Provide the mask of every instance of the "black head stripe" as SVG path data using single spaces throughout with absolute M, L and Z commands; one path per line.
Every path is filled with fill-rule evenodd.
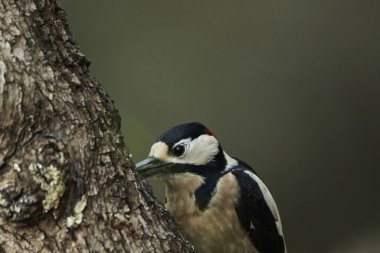
M 159 137 L 159 141 L 161 141 L 165 143 L 170 147 L 168 148 L 172 148 L 174 144 L 183 139 L 188 139 L 186 138 L 194 139 L 205 133 L 205 131 L 206 127 L 200 123 L 194 122 L 193 123 L 189 123 L 178 125 L 170 129 L 165 132 Z
M 200 211 L 203 211 L 208 205 L 212 197 L 215 192 L 216 186 L 218 181 L 222 175 L 224 174 L 212 172 L 214 173 L 209 173 L 209 175 L 205 175 L 205 183 L 202 185 L 195 191 L 196 203 Z M 203 171 L 208 172 L 207 168 Z

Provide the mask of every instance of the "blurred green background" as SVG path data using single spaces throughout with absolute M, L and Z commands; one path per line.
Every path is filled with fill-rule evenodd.
M 256 169 L 271 190 L 280 208 L 289 252 L 380 252 L 380 186 L 380 1 L 336 1 L 249 1 L 245 0 L 197 1 L 141 1 L 63 0 L 62 4 L 67 13 L 74 37 L 87 57 L 92 61 L 91 71 L 110 94 L 120 110 L 126 142 L 136 162 L 146 156 L 151 145 L 161 132 L 177 124 L 192 121 L 201 121 L 214 131 L 227 152 L 248 162 Z M 162 194 L 163 186 L 154 181 L 156 193 Z

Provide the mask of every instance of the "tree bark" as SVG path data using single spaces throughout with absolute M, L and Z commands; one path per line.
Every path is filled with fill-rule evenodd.
M 70 33 L 63 10 L 59 8 L 54 0 L 0 0 L 0 252 L 170 252 L 192 252 L 193 248 L 183 238 L 164 207 L 154 198 L 148 185 L 135 174 L 132 162 L 120 132 L 120 117 L 114 104 L 105 91 L 88 72 L 89 62 L 79 50 Z

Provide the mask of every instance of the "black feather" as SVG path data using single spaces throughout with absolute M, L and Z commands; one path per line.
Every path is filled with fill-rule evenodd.
M 204 178 L 205 181 L 195 192 L 196 203 L 199 209 L 199 210 L 203 211 L 208 205 L 211 199 L 215 192 L 216 185 L 219 179 L 223 174 L 216 172 L 206 173 L 210 171 L 211 170 L 205 169 L 202 175 L 205 179 Z
M 258 184 L 251 176 L 244 172 L 245 170 L 254 171 L 245 164 L 239 163 L 239 165 L 231 170 L 232 174 L 236 177 L 240 187 L 240 198 L 236 206 L 236 212 L 241 223 L 248 233 L 254 245 L 259 251 L 263 253 L 285 252 L 284 238 L 278 234 L 275 218 L 266 202 Z
M 194 122 L 193 123 L 189 123 L 178 125 L 168 130 L 161 135 L 158 140 L 163 142 L 167 144 L 170 148 L 177 142 L 183 139 L 185 139 L 189 138 L 194 139 L 205 133 L 205 131 L 206 127 L 200 123 Z

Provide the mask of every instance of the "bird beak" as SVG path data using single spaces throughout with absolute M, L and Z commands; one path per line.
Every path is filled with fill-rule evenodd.
M 157 175 L 161 175 L 170 174 L 173 163 L 163 161 L 153 157 L 149 157 L 139 162 L 135 165 L 136 170 L 139 174 L 145 178 L 151 177 Z

